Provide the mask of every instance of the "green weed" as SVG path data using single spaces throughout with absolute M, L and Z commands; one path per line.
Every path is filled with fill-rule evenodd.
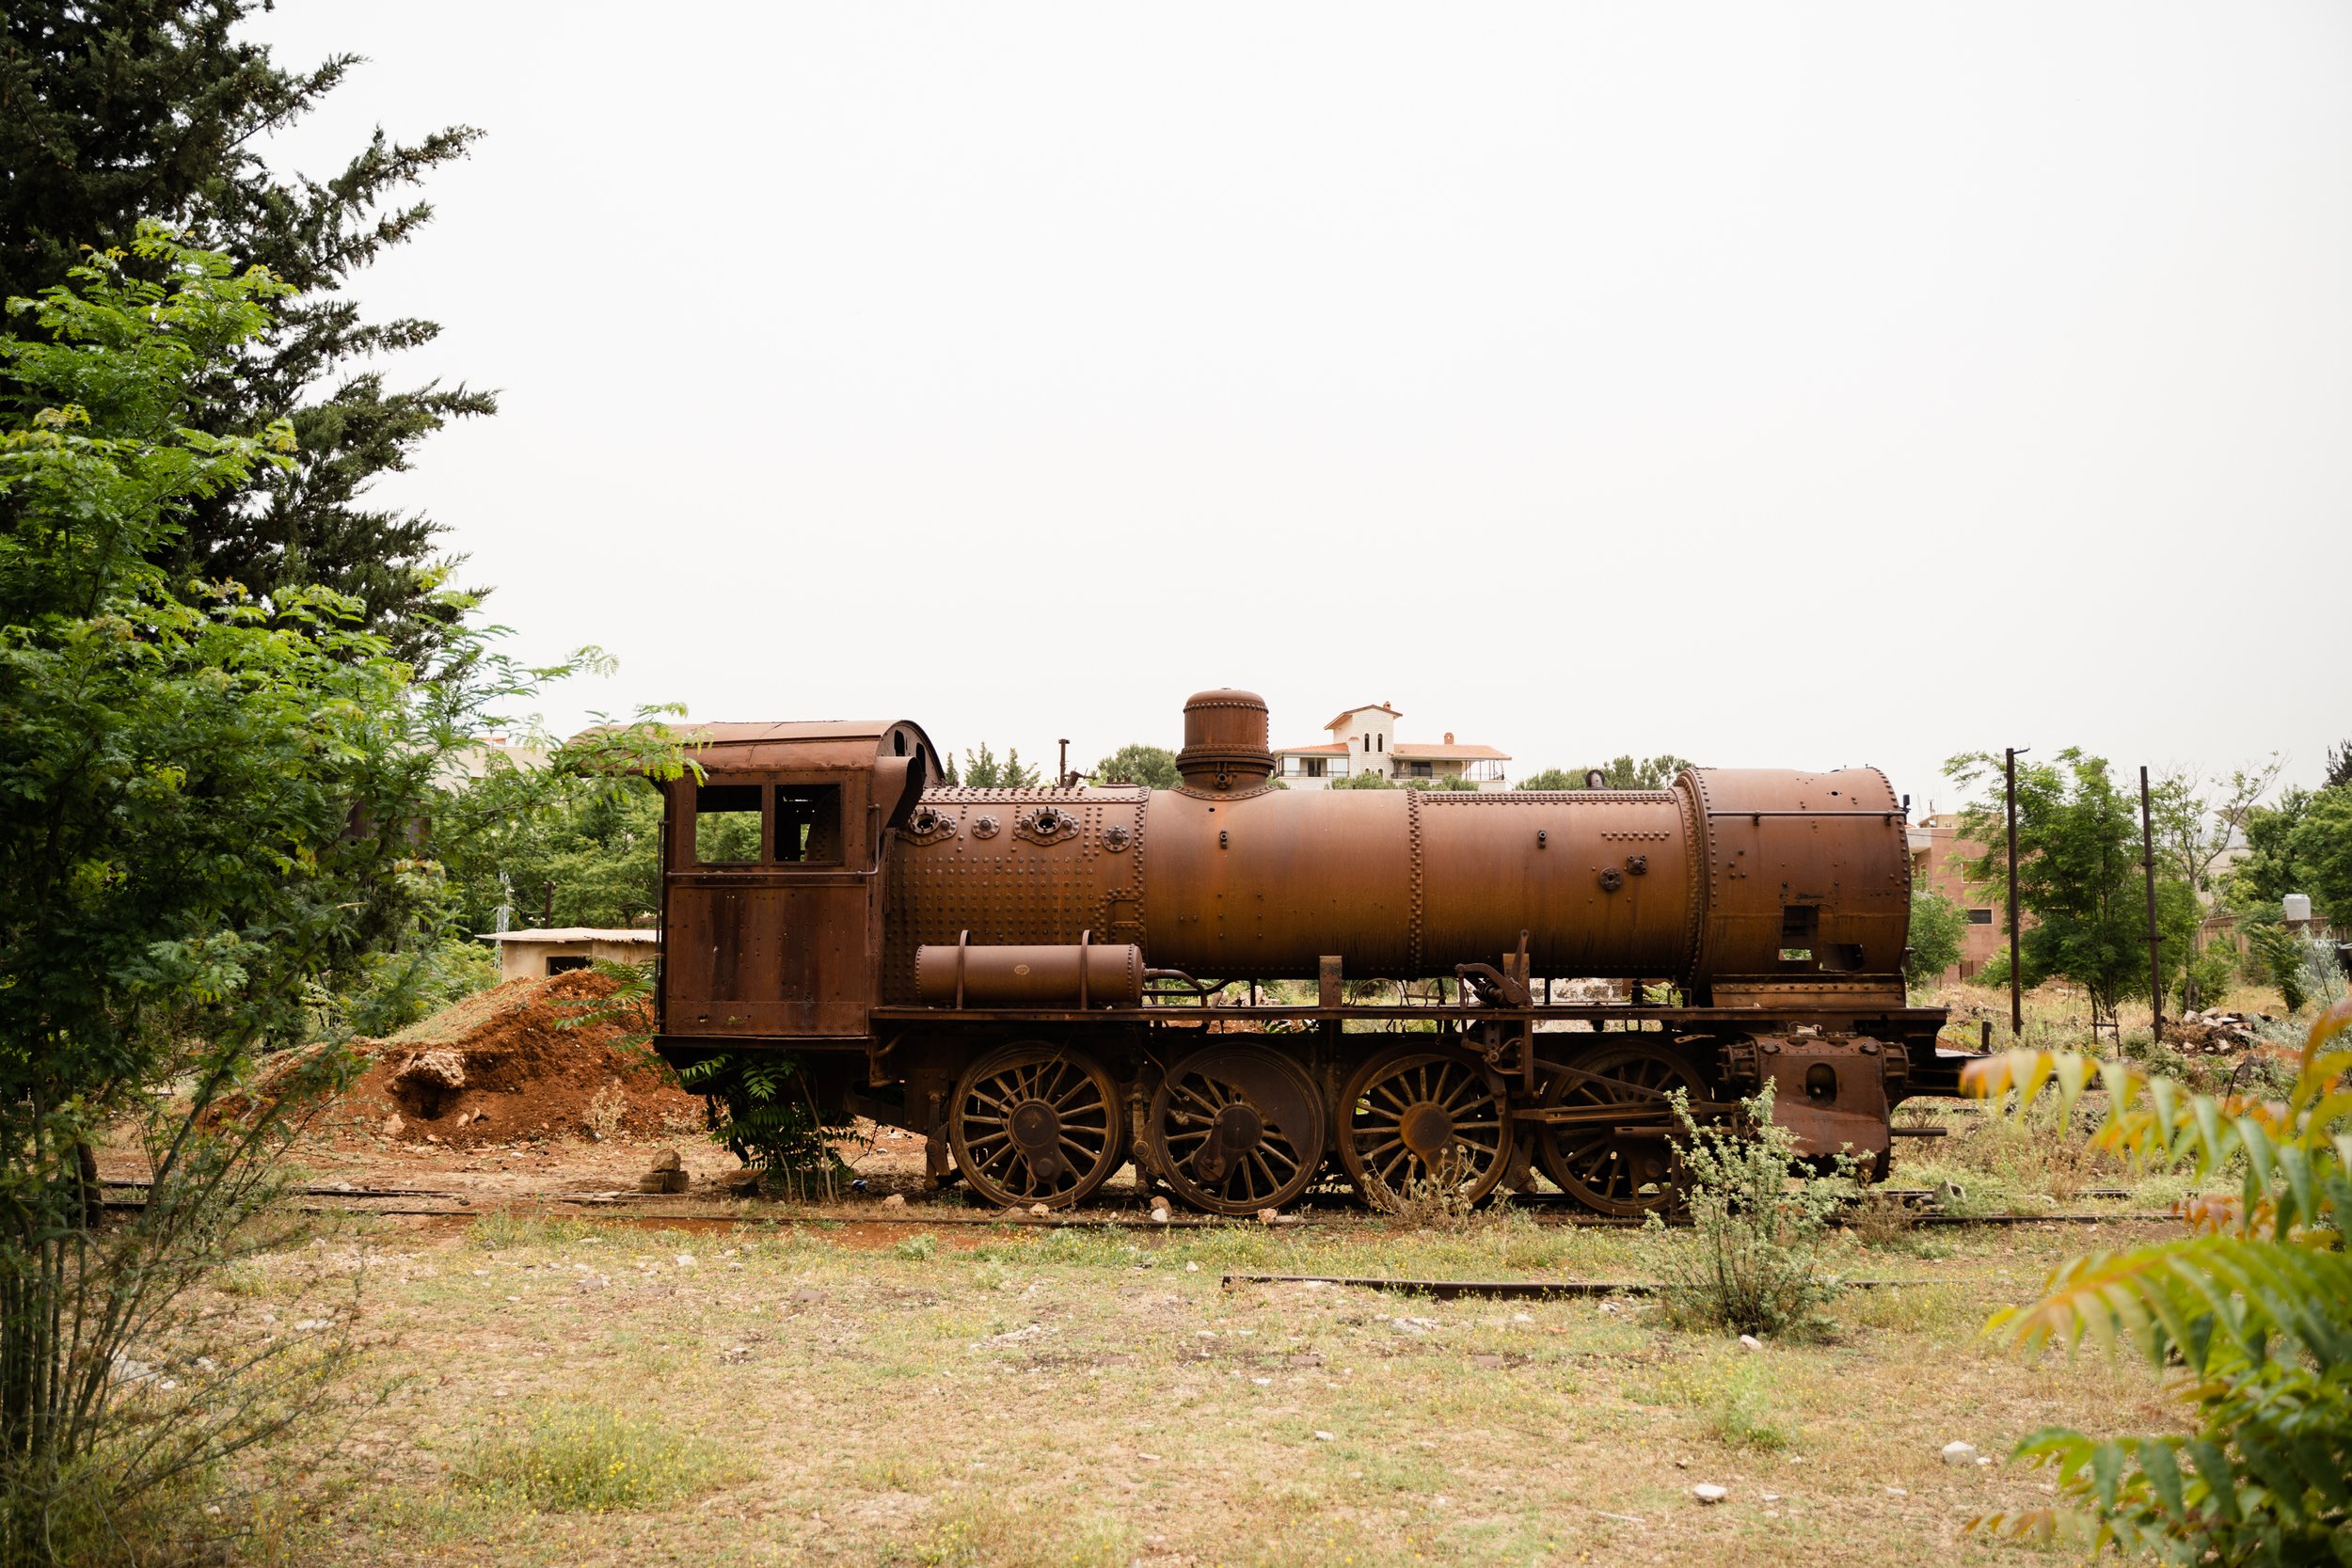
M 526 1416 L 519 1424 L 480 1441 L 456 1467 L 460 1485 L 485 1497 L 534 1511 L 603 1513 L 653 1507 L 708 1489 L 739 1476 L 719 1447 L 707 1439 L 680 1434 L 657 1422 L 631 1418 L 597 1405 L 546 1406 Z

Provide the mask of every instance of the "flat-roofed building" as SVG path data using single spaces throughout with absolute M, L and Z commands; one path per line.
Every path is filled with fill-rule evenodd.
M 651 962 L 659 953 L 660 931 L 645 928 L 547 927 L 482 933 L 479 939 L 499 946 L 501 981 L 547 976 L 605 961 L 643 965 Z

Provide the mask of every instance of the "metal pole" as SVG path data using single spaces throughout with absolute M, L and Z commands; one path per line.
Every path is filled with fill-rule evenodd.
M 1057 784 L 1057 787 L 1070 788 L 1073 783 L 1067 765 L 1067 749 L 1070 742 L 1066 736 L 1058 739 L 1059 752 Z
M 2015 780 L 2015 747 L 2006 750 L 2008 895 L 2007 909 L 2010 930 L 2010 969 L 2012 1042 L 2022 1040 L 2022 969 L 2017 866 L 2017 823 Z
M 2145 874 L 2149 956 L 2152 993 L 2152 1031 L 2153 1039 L 2160 1044 L 2162 1037 L 2162 986 L 2155 880 L 2153 849 L 2151 798 L 2148 768 L 2143 765 L 2139 769 L 2143 834 L 2143 863 Z

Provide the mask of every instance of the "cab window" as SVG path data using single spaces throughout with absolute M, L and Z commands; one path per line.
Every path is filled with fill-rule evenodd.
M 751 864 L 759 862 L 762 826 L 762 786 L 755 784 L 707 784 L 694 791 L 694 847 L 697 864 Z
M 783 864 L 836 865 L 843 863 L 840 785 L 834 784 L 787 784 L 775 785 L 773 860 Z

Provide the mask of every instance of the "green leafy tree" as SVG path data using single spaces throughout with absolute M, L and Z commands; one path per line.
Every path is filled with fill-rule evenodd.
M 432 848 L 448 875 L 454 897 L 453 921 L 469 934 L 493 930 L 501 905 L 509 909 L 512 925 L 616 927 L 648 924 L 660 907 L 660 796 L 636 778 L 589 776 L 517 766 L 499 757 L 482 778 L 448 791 L 433 823 Z M 757 859 L 757 817 L 754 813 L 748 858 Z
M 64 281 L 85 247 L 126 246 L 141 218 L 164 218 L 241 266 L 260 263 L 294 291 L 214 370 L 203 398 L 185 411 L 194 428 L 220 436 L 289 421 L 294 444 L 241 484 L 185 499 L 177 530 L 154 547 L 175 574 L 234 581 L 272 600 L 295 585 L 325 585 L 361 603 L 361 622 L 410 659 L 437 646 L 462 612 L 438 588 L 449 566 L 435 560 L 437 526 L 423 516 L 369 504 L 364 492 L 376 474 L 406 468 L 419 443 L 450 420 L 494 412 L 492 395 L 460 386 L 391 387 L 376 361 L 432 341 L 439 328 L 421 319 L 367 322 L 342 290 L 352 277 L 419 231 L 432 209 L 404 196 L 438 166 L 461 156 L 479 133 L 456 126 L 405 144 L 377 132 L 330 179 L 305 178 L 270 169 L 258 149 L 311 112 L 362 62 L 340 54 L 309 70 L 286 70 L 239 30 L 258 0 L 14 0 L 0 26 L 0 297 L 31 296 Z
M 997 759 L 989 745 L 983 743 L 975 751 L 967 750 L 960 779 L 952 781 L 975 788 L 1034 788 L 1040 785 L 1041 778 L 1038 768 L 1022 763 L 1016 748 L 1010 749 L 1003 760 Z
M 2020 940 L 2027 985 L 2058 976 L 2082 987 L 2091 999 L 2094 1016 L 2113 1021 L 2120 1000 L 2148 995 L 2147 915 L 2137 793 L 2119 788 L 2105 761 L 2071 748 L 2046 762 L 2020 761 L 2017 770 L 2019 899 L 2033 921 Z M 2007 890 L 2004 808 L 1998 800 L 1963 811 L 1959 836 L 1993 847 L 1959 864 L 1979 894 L 2005 907 Z M 2158 870 L 2159 973 L 2168 986 L 2190 958 L 2201 911 L 2187 882 Z M 1997 774 L 2001 759 L 1974 752 L 1951 759 L 1946 770 L 1965 787 Z M 1994 983 L 2007 977 L 2005 954 L 1984 972 Z
M 2076 1257 L 2052 1272 L 2036 1302 L 1998 1314 L 1987 1327 L 2026 1350 L 2092 1341 L 2110 1354 L 2140 1358 L 2186 1409 L 2188 1434 L 2098 1437 L 2062 1427 L 2035 1432 L 2017 1446 L 2016 1456 L 2055 1467 L 2063 1506 L 1979 1520 L 1979 1527 L 2032 1539 L 2064 1538 L 2089 1554 L 2106 1547 L 2179 1564 L 2328 1564 L 2352 1560 L 2352 1262 L 2343 1243 L 2352 1229 L 2352 1052 L 2343 1048 L 2352 1003 L 2319 1019 L 2294 1065 L 2295 1084 L 2282 1098 L 2194 1096 L 2176 1081 L 2144 1076 L 2129 1064 L 2017 1051 L 1970 1069 L 1971 1091 L 1995 1099 L 2014 1093 L 2008 1114 L 2023 1118 L 2046 1086 L 2054 1089 L 2064 1126 L 2086 1088 L 2104 1088 L 2107 1106 L 2093 1144 L 2153 1167 L 2187 1166 L 2199 1179 L 2232 1173 L 2237 1193 L 2185 1204 L 2190 1235 Z
M 1518 789 L 1550 791 L 1587 789 L 1589 773 L 1597 770 L 1603 776 L 1600 787 L 1612 790 L 1655 790 L 1666 787 L 1680 773 L 1693 765 L 1670 753 L 1638 760 L 1626 753 L 1604 765 L 1576 769 L 1549 768 L 1529 776 L 1517 785 Z
M 1134 742 L 1103 758 L 1089 776 L 1090 782 L 1100 784 L 1141 784 L 1153 789 L 1174 789 L 1180 782 L 1173 752 L 1162 747 Z
M 2217 892 L 2217 872 L 2233 844 L 2241 842 L 2248 822 L 2282 770 L 2283 761 L 2275 754 L 2261 765 L 2233 770 L 2227 778 L 2209 784 L 2193 771 L 2170 771 L 2153 781 L 2151 816 L 2157 852 L 2175 875 L 2202 895 Z
M 2247 852 L 2232 869 L 2228 881 L 2228 895 L 2236 906 L 2262 925 L 2279 920 L 2280 900 L 2288 894 L 2301 893 L 2312 897 L 2316 915 L 2341 929 L 2352 927 L 2352 785 L 2334 785 L 2314 792 L 2293 788 L 2283 793 L 2275 806 L 2251 812 L 2246 826 Z
M 1951 900 L 1931 889 L 1920 887 L 1913 890 L 1908 948 L 1903 961 L 1907 983 L 1915 990 L 1931 988 L 1958 961 L 1963 950 L 1966 927 L 1964 911 Z
M 2312 895 L 2317 913 L 2341 931 L 2352 932 L 2352 786 L 2335 786 L 2321 791 L 2313 798 L 2295 834 L 2295 857 L 2308 875 L 2305 890 Z
M 264 327 L 278 284 L 147 232 L 135 252 L 164 281 L 134 283 L 111 257 L 81 269 L 34 312 L 40 337 L 0 339 L 8 407 L 0 451 L 0 1560 L 36 1563 L 70 1555 L 75 1522 L 128 1506 L 175 1473 L 273 1431 L 274 1409 L 206 1423 L 165 1418 L 140 1440 L 114 1446 L 115 1358 L 154 1326 L 159 1307 L 212 1261 L 230 1255 L 268 1184 L 244 1176 L 283 1133 L 265 1116 L 213 1130 L 159 1103 L 168 1080 L 183 1073 L 193 1105 L 209 1109 L 243 1074 L 257 1045 L 301 1035 L 303 988 L 349 937 L 383 863 L 381 840 L 343 831 L 395 757 L 404 672 L 326 595 L 294 594 L 264 611 L 238 594 L 183 603 L 149 562 L 190 507 L 292 459 L 286 425 L 225 436 L 194 429 L 199 382 Z M 85 1153 L 105 1125 L 127 1116 L 148 1132 L 155 1198 L 123 1228 L 97 1234 L 79 1226 Z M 339 1065 L 322 1059 L 298 1086 L 332 1088 Z
M 232 586 L 188 597 L 158 565 L 188 514 L 294 462 L 289 423 L 219 433 L 214 394 L 289 291 L 279 281 L 146 227 L 127 257 L 98 256 L 38 302 L 8 306 L 34 332 L 0 339 L 0 1562 L 73 1561 L 164 1486 L 193 1483 L 225 1456 L 281 1431 L 301 1410 L 286 1394 L 285 1344 L 228 1352 L 184 1399 L 150 1401 L 120 1370 L 158 1340 L 193 1358 L 235 1328 L 174 1311 L 188 1288 L 224 1262 L 270 1243 L 278 1153 L 349 1068 L 331 1049 L 289 1059 L 262 1093 L 246 1094 L 260 1051 L 305 1037 L 316 990 L 413 933 L 438 880 L 413 844 L 448 745 L 484 721 L 484 705 L 532 677 L 473 641 L 441 682 L 419 685 L 351 600 L 321 588 L 291 588 L 264 605 Z M 137 1136 L 152 1184 L 135 1216 L 101 1230 L 84 1225 L 94 1180 L 88 1151 L 106 1129 Z M 597 745 L 612 764 L 676 771 L 676 746 L 626 728 Z
M 1575 771 L 1555 768 L 1542 770 L 1525 777 L 1515 787 L 1521 790 L 1535 791 L 1563 791 L 1585 788 L 1584 773 L 1581 770 Z
M 2152 784 L 2152 822 L 2158 860 L 2197 894 L 2201 909 L 2220 900 L 2220 867 L 2233 847 L 2241 844 L 2248 820 L 2275 784 L 2284 764 L 2275 753 L 2259 766 L 2235 769 L 2224 779 L 2209 783 L 2192 771 L 2169 770 Z M 2202 951 L 2201 920 L 2189 938 L 2196 947 L 2184 966 L 2178 988 L 2183 1007 L 2198 1008 L 2226 993 L 2233 961 L 2229 954 Z
M 2301 832 L 2316 798 L 2313 792 L 2297 787 L 2284 790 L 2274 804 L 2250 811 L 2244 826 L 2246 850 L 2229 871 L 2224 886 L 2229 900 L 2244 911 L 2265 911 L 2274 917 L 2280 901 L 2286 894 L 2309 891 L 2311 871 L 2301 858 L 2310 842 Z

